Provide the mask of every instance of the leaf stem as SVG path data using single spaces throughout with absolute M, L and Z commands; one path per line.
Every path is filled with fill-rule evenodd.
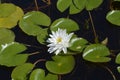
M 36 10 L 39 11 L 37 0 L 34 0 L 35 6 L 36 6 Z
M 88 11 L 88 12 L 90 19 L 93 31 L 95 39 L 96 44 L 97 43 L 96 38 L 97 40 L 97 35 L 94 24 L 92 16 L 90 11 Z
M 58 75 L 58 80 L 61 80 L 61 75 Z
M 47 60 L 45 59 L 41 59 L 37 60 L 34 64 L 35 65 L 40 62 L 45 61 Z
M 117 80 L 115 76 L 112 71 L 113 70 L 109 70 L 111 69 L 106 66 L 102 65 L 103 67 L 104 68 L 112 75 L 113 79 L 113 80 Z
M 36 51 L 38 52 L 34 52 L 28 55 L 31 55 L 29 56 L 35 55 L 41 52 Z

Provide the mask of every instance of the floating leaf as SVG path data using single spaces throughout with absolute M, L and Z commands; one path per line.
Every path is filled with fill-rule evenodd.
M 80 12 L 81 11 L 77 8 L 76 8 L 74 4 L 72 3 L 69 10 L 70 14 L 75 14 Z
M 57 28 L 63 29 L 67 29 L 68 32 L 79 30 L 79 25 L 74 21 L 70 19 L 65 18 L 62 18 L 55 20 L 50 27 L 51 30 L 53 31 L 57 31 L 59 29 Z M 68 23 L 69 23 L 69 24 L 68 25 Z
M 63 12 L 67 9 L 69 8 L 70 15 L 71 14 L 75 14 L 81 12 L 85 7 L 86 9 L 87 10 L 92 10 L 96 8 L 102 4 L 103 0 L 66 0 L 68 1 L 62 0 L 58 0 L 57 3 L 57 9 L 62 12 Z
M 111 60 L 111 58 L 107 57 L 105 57 L 110 55 L 110 53 L 107 47 L 101 44 L 92 44 L 90 45 L 86 48 L 85 49 L 83 53 L 83 58 L 88 61 L 95 62 L 107 62 Z
M 42 69 L 36 69 L 31 73 L 30 78 L 29 80 L 58 80 L 58 79 L 57 75 L 50 74 L 50 72 L 46 77 L 45 75 L 45 71 Z
M 47 30 L 49 29 L 45 29 L 41 30 L 41 31 L 39 35 L 37 35 L 37 39 L 39 43 L 44 44 L 46 43 L 46 38 L 48 35 L 48 34 Z
M 71 41 L 71 47 L 69 47 L 70 50 L 75 51 L 82 52 L 82 50 L 87 46 L 85 45 L 89 42 L 88 41 L 82 38 L 73 38 Z
M 92 10 L 96 8 L 102 4 L 103 0 L 86 0 L 86 9 L 88 10 Z
M 66 74 L 72 71 L 75 65 L 75 61 L 73 56 L 61 56 L 55 55 L 57 56 L 53 56 L 52 59 L 55 61 L 47 61 L 46 64 L 46 68 L 51 72 L 57 74 Z
M 120 53 L 119 53 L 116 58 L 115 62 L 118 64 L 120 64 Z
M 11 28 L 17 25 L 18 20 L 20 20 L 24 14 L 22 9 L 20 7 L 13 5 L 15 4 L 6 3 L 2 3 L 4 4 L 0 4 L 0 27 L 9 28 Z
M 107 14 L 106 19 L 111 23 L 115 25 L 116 25 L 120 26 L 120 10 L 113 10 L 111 11 Z
M 23 19 L 20 20 L 19 25 L 22 30 L 27 34 L 29 35 L 36 36 L 40 34 L 41 32 L 42 30 L 43 32 L 43 28 L 42 27 L 44 26 L 49 26 L 51 22 L 50 18 L 45 14 L 41 12 L 37 11 L 31 11 L 33 12 L 29 12 L 24 15 Z M 47 27 L 43 27 L 45 28 Z
M 120 66 L 118 66 L 117 69 L 120 74 Z
M 18 66 L 17 67 L 13 69 L 12 74 L 11 73 L 12 80 L 27 80 L 27 76 L 33 68 L 35 66 L 33 64 L 29 63 L 25 63 L 25 64 Z
M 75 14 L 81 12 L 85 7 L 86 0 L 73 0 L 73 2 L 70 6 L 70 14 Z
M 27 58 L 28 58 L 28 54 L 17 54 L 19 53 L 27 49 L 26 48 L 24 45 L 14 42 L 11 43 L 3 45 L 0 46 L 0 65 L 4 65 L 9 67 L 12 66 L 20 65 L 26 62 Z
M 64 0 L 58 0 L 57 3 L 57 9 L 62 12 L 66 10 L 70 5 L 72 2 L 72 0 L 66 0 L 68 1 Z
M 11 43 L 9 42 L 14 42 L 15 36 L 15 34 L 10 30 L 4 28 L 0 28 L 0 46 L 2 44 Z

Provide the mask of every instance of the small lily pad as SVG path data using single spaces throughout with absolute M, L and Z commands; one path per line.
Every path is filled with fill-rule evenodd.
M 120 10 L 113 10 L 109 12 L 108 13 L 106 17 L 107 20 L 111 23 L 115 25 L 116 25 L 120 26 Z
M 46 43 L 46 39 L 48 35 L 48 31 L 47 33 L 48 29 L 47 28 L 42 30 L 41 31 L 39 35 L 37 35 L 37 39 L 39 43 L 44 44 Z
M 50 74 L 49 72 L 49 74 L 45 76 L 45 71 L 42 69 L 35 69 L 35 71 L 34 69 L 30 75 L 30 79 L 28 80 L 58 80 L 58 76 L 53 74 Z
M 120 53 L 119 53 L 116 58 L 115 61 L 117 64 L 120 64 Z
M 66 0 L 68 1 L 64 0 L 58 0 L 57 3 L 57 7 L 62 13 L 64 11 L 71 5 L 72 1 L 73 0 Z
M 11 75 L 12 79 L 13 80 L 27 80 L 27 76 L 31 71 L 34 67 L 34 65 L 30 63 L 27 63 L 23 64 L 14 68 Z
M 70 19 L 65 18 L 61 18 L 56 20 L 51 24 L 50 29 L 53 31 L 57 31 L 58 29 L 58 28 L 62 29 L 66 29 L 69 33 L 70 32 L 74 31 L 79 30 L 79 25 L 74 21 Z M 69 24 L 68 25 L 68 23 L 69 23 Z
M 55 61 L 47 61 L 46 64 L 46 68 L 51 72 L 57 74 L 65 74 L 70 73 L 73 69 L 75 65 L 75 61 L 73 56 L 63 56 L 55 55 L 57 56 L 53 56 L 52 59 Z
M 85 48 L 87 43 L 88 43 L 88 41 L 82 38 L 73 38 L 71 41 L 71 46 L 69 48 L 70 50 L 75 51 L 82 52 L 84 48 Z
M 16 26 L 18 21 L 21 19 L 24 14 L 22 9 L 20 7 L 13 5 L 15 4 L 7 3 L 2 3 L 4 4 L 0 4 L 0 27 L 7 28 L 12 28 Z
M 27 34 L 29 35 L 36 36 L 42 33 L 40 32 L 43 32 L 43 29 L 50 25 L 51 21 L 49 17 L 45 14 L 39 11 L 31 11 L 33 12 L 29 12 L 25 14 L 21 20 L 20 19 L 19 25 L 22 30 L 23 31 Z
M 26 48 L 24 45 L 14 42 L 10 42 L 12 43 L 1 45 L 0 48 L 0 65 L 8 66 L 8 67 L 20 65 L 26 62 L 27 59 L 29 55 L 27 54 L 18 54 L 21 52 L 27 49 Z
M 88 61 L 95 62 L 108 62 L 112 59 L 108 57 L 106 57 L 110 55 L 110 53 L 109 49 L 105 46 L 101 44 L 92 44 L 87 47 L 85 49 L 83 53 L 83 58 Z
M 15 36 L 14 32 L 13 32 L 10 30 L 4 28 L 0 28 L 0 46 L 2 44 L 11 43 L 9 42 L 14 42 Z

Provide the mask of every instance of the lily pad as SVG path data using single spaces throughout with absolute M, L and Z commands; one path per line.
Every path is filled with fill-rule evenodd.
M 92 10 L 98 7 L 102 4 L 103 0 L 86 0 L 86 10 Z
M 50 29 L 53 31 L 57 31 L 58 29 L 58 28 L 62 29 L 66 29 L 69 33 L 70 32 L 74 31 L 79 30 L 79 25 L 74 21 L 70 19 L 65 18 L 61 18 L 56 20 L 51 24 Z
M 57 3 L 57 9 L 62 12 L 63 12 L 68 9 L 69 9 L 70 14 L 75 14 L 81 12 L 85 7 L 86 9 L 87 10 L 92 10 L 98 7 L 102 4 L 103 0 L 72 0 L 74 1 L 70 0 L 66 0 L 68 1 L 62 0 L 58 0 Z
M 14 68 L 11 75 L 12 79 L 13 80 L 27 80 L 27 76 L 31 71 L 34 67 L 34 65 L 30 63 L 25 63 L 25 64 L 18 66 Z
M 70 13 L 71 14 L 75 14 L 81 12 L 85 7 L 86 0 L 73 0 L 72 4 L 70 6 L 70 11 L 69 9 Z
M 43 33 L 43 28 L 45 28 L 50 25 L 51 21 L 49 17 L 45 14 L 39 11 L 34 11 L 26 13 L 22 19 L 20 20 L 19 25 L 22 30 L 23 31 L 27 34 L 29 35 L 36 36 L 40 34 L 41 34 L 41 30 Z
M 68 1 L 64 0 L 58 0 L 57 3 L 57 7 L 62 13 L 64 11 L 71 5 L 72 1 L 73 0 L 66 0 Z
M 46 68 L 51 72 L 57 74 L 65 74 L 70 73 L 73 69 L 75 65 L 75 61 L 73 56 L 63 56 L 55 55 L 57 56 L 53 56 L 52 59 L 55 61 L 47 61 L 46 64 Z
M 8 66 L 8 67 L 20 65 L 26 62 L 27 58 L 28 58 L 28 54 L 17 54 L 24 51 L 25 49 L 26 51 L 26 47 L 24 45 L 14 42 L 11 43 L 3 45 L 0 46 L 0 65 Z
M 70 50 L 75 51 L 82 52 L 84 48 L 85 48 L 87 43 L 88 43 L 88 41 L 82 38 L 73 38 L 71 41 L 71 46 L 69 48 Z
M 106 19 L 111 23 L 115 25 L 116 25 L 120 26 L 120 10 L 113 10 L 111 11 L 107 14 Z
M 42 30 L 41 31 L 39 35 L 37 35 L 37 39 L 39 43 L 44 44 L 46 43 L 46 39 L 48 35 L 48 31 L 47 33 L 48 29 L 47 28 Z
M 112 59 L 108 57 L 106 57 L 110 55 L 110 53 L 109 49 L 105 46 L 101 44 L 92 44 L 90 45 L 86 48 L 85 49 L 83 53 L 83 58 L 88 61 L 95 62 L 108 62 Z
M 15 36 L 14 32 L 13 32 L 10 30 L 4 28 L 0 28 L 0 46 L 2 44 L 11 43 L 9 42 L 14 42 Z
M 4 4 L 0 4 L 0 27 L 8 28 L 12 28 L 16 26 L 18 21 L 21 19 L 24 14 L 22 9 L 20 7 L 13 5 L 15 4 L 6 3 L 2 3 Z
M 120 53 L 119 53 L 116 58 L 115 61 L 117 64 L 120 64 Z
M 118 66 L 117 69 L 120 74 L 120 66 Z
M 49 74 L 45 76 L 45 71 L 42 69 L 36 69 L 33 71 L 32 72 L 30 75 L 30 79 L 28 80 L 58 80 L 58 76 L 53 74 L 50 74 L 49 72 Z

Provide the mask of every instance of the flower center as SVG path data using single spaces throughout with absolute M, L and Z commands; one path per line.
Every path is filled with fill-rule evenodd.
M 62 42 L 62 38 L 60 37 L 57 38 L 57 43 Z

